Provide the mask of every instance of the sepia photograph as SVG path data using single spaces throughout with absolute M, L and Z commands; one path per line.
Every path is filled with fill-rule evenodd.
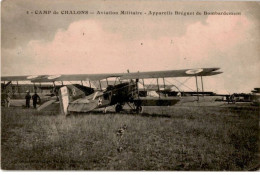
M 1 171 L 20 170 L 66 170 L 111 171 L 259 171 L 260 167 L 259 159 L 260 91 L 260 2 L 248 1 L 218 1 L 128 0 L 2 0 L 1 6 Z

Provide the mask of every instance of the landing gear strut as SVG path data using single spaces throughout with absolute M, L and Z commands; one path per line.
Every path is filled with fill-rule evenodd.
M 136 106 L 136 113 L 138 114 L 143 112 L 143 107 L 141 106 Z
M 133 112 L 136 112 L 138 114 L 143 112 L 143 107 L 140 105 L 135 105 L 132 107 L 128 102 L 127 104 L 129 105 Z M 117 104 L 115 108 L 116 113 L 118 113 L 122 111 L 123 109 L 123 105 L 121 104 Z
M 123 108 L 122 105 L 118 104 L 117 104 L 115 108 L 115 110 L 117 113 L 121 112 Z

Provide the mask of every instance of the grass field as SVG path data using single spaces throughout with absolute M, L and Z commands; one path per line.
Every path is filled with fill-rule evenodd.
M 2 132 L 1 149 L 1 168 L 7 170 L 103 170 L 217 170 L 247 170 L 254 169 L 259 161 L 259 108 L 247 107 L 152 107 L 145 107 L 143 115 L 131 114 L 119 114 L 111 113 L 107 114 L 95 113 L 76 115 L 72 115 L 66 118 L 52 112 L 38 112 L 33 110 L 14 108 L 2 108 L 1 123 Z M 124 125 L 128 126 L 121 136 L 117 135 L 117 130 Z

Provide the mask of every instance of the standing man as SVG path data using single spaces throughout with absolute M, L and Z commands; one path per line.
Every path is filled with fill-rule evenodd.
M 5 91 L 7 92 L 3 92 L 1 95 L 1 105 L 5 105 L 4 106 L 9 108 L 10 104 L 10 95 L 9 91 Z
M 37 102 L 38 98 L 40 103 L 40 98 L 36 91 L 35 92 L 35 93 L 32 97 L 33 103 L 33 107 L 36 109 Z
M 27 93 L 25 97 L 26 101 L 26 108 L 30 108 L 30 102 L 31 96 L 28 90 L 26 91 Z
M 10 105 L 10 93 L 11 92 L 7 91 L 6 97 L 5 101 L 6 99 L 6 107 L 8 107 L 9 109 Z

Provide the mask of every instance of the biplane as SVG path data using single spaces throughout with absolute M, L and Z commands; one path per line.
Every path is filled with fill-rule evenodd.
M 9 83 L 13 81 L 23 81 L 28 80 L 35 84 L 36 83 L 53 83 L 54 87 L 56 82 L 61 82 L 61 85 L 59 86 L 57 95 L 60 103 L 61 112 L 66 115 L 71 112 L 88 112 L 100 108 L 105 108 L 109 106 L 115 106 L 115 111 L 118 112 L 122 111 L 125 105 L 130 106 L 136 113 L 142 112 L 142 106 L 171 106 L 176 104 L 180 100 L 181 92 L 179 96 L 170 96 L 166 95 L 167 87 L 166 89 L 165 79 L 175 77 L 195 77 L 197 93 L 205 94 L 203 87 L 203 77 L 216 75 L 221 73 L 218 68 L 201 68 L 197 69 L 190 69 L 176 70 L 158 71 L 125 73 L 91 74 L 58 75 L 41 75 L 19 76 L 5 76 L 0 80 Z M 156 79 L 157 83 L 157 90 L 153 91 L 158 95 L 152 96 L 148 95 L 144 80 L 147 79 Z M 84 86 L 83 84 L 75 84 L 63 85 L 64 81 L 75 81 L 88 82 L 88 86 Z M 199 92 L 198 83 L 198 77 L 202 78 L 201 79 L 202 92 Z M 99 88 L 92 87 L 93 82 L 99 83 Z M 106 88 L 102 87 L 104 81 L 108 82 Z M 163 85 L 159 84 L 159 79 L 163 79 Z M 111 84 L 110 78 L 114 78 L 114 84 Z M 164 90 L 160 89 L 162 85 Z M 199 101 L 199 95 L 197 97 Z

